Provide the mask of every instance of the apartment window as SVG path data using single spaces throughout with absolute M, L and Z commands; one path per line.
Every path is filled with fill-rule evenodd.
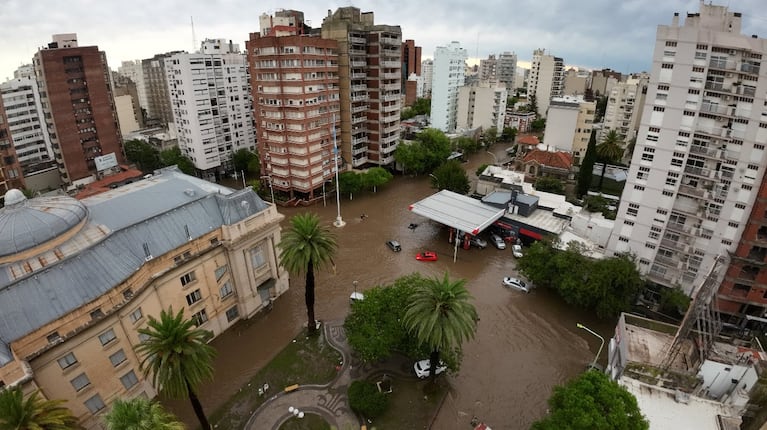
M 651 243 L 645 243 L 645 247 L 651 249 L 656 249 L 656 245 L 655 245 Z
M 688 94 L 694 95 L 698 95 L 700 94 L 700 90 L 698 89 L 688 89 Z
M 723 239 L 721 242 L 723 243 L 721 244 L 728 246 L 732 245 L 732 241 L 727 239 Z
M 86 374 L 82 373 L 70 381 L 71 384 L 75 390 L 79 392 L 80 391 L 89 385 L 90 385 L 90 381 Z
M 114 368 L 115 367 L 116 367 L 127 360 L 127 358 L 125 354 L 123 349 L 121 349 L 109 356 L 109 359 Z
M 226 265 L 220 267 L 215 270 L 215 276 L 217 281 L 219 281 L 224 275 L 227 272 L 228 268 Z
M 259 245 L 250 250 L 252 267 L 257 270 L 263 268 L 266 264 L 266 259 L 264 251 L 263 246 Z
M 198 312 L 192 315 L 192 322 L 193 320 L 196 326 L 200 326 L 209 320 L 205 309 L 203 309 Z
M 666 47 L 675 47 L 677 46 L 677 42 L 675 41 L 666 41 L 665 44 Z
M 627 209 L 627 215 L 637 216 L 638 214 L 639 205 L 634 203 L 630 203 L 628 208 Z
M 669 173 L 666 179 L 666 185 L 675 186 L 677 182 L 676 176 L 677 178 L 678 176 L 678 174 L 677 173 L 675 178 L 673 175 L 672 177 L 673 173 Z
M 755 164 L 748 164 L 748 169 L 754 170 L 758 170 L 759 168 L 759 166 Z
M 656 212 L 661 215 L 667 215 L 668 213 L 668 211 L 664 209 L 657 209 Z
M 633 226 L 636 224 L 632 221 L 628 220 L 624 220 L 624 224 L 631 226 Z
M 651 168 L 642 166 L 643 167 L 639 167 L 637 174 L 637 179 L 642 180 L 646 180 L 649 175 L 650 169 Z
M 148 335 L 144 333 L 139 333 L 138 336 L 138 338 L 140 342 L 144 342 L 150 339 L 151 336 Z
M 636 190 L 643 191 L 645 190 L 645 187 L 640 185 L 634 185 L 634 189 Z
M 660 112 L 665 112 L 665 108 L 660 106 L 654 106 L 653 109 L 653 111 Z
M 662 69 L 673 69 L 674 65 L 669 63 L 663 63 L 662 65 Z
M 736 222 L 728 222 L 728 226 L 730 227 L 737 228 L 739 227 L 739 224 Z
M 89 313 L 92 320 L 100 319 L 100 318 L 104 317 L 104 315 L 103 311 L 99 308 Z
M 670 89 L 669 85 L 665 84 L 659 84 L 658 86 L 658 90 L 663 91 L 668 91 Z
M 643 258 L 641 259 L 640 260 L 640 264 L 643 265 L 649 265 L 650 263 L 650 261 Z
M 619 236 L 619 241 L 627 243 L 629 242 L 629 239 L 628 238 L 623 236 Z
M 645 152 L 645 153 L 642 154 L 642 160 L 652 162 L 654 158 L 654 155 Z
M 239 317 L 239 313 L 238 308 L 236 305 L 227 310 L 226 313 L 227 320 L 228 322 L 232 322 L 234 320 Z
M 654 127 L 649 127 L 649 132 L 658 133 L 660 132 L 660 128 Z
M 746 205 L 741 203 L 736 203 L 735 206 L 736 208 L 741 209 L 745 209 L 746 207 Z
M 46 338 L 49 344 L 52 344 L 57 342 L 61 340 L 61 337 L 57 331 L 53 331 L 55 332 L 50 333 Z
M 182 286 L 185 286 L 195 281 L 196 279 L 195 272 L 193 271 L 188 273 L 187 273 L 180 277 L 180 279 Z
M 763 150 L 765 149 L 765 145 L 759 144 L 754 144 L 754 149 L 759 150 Z
M 129 288 L 124 290 L 123 290 L 122 294 L 125 300 L 128 300 L 132 298 L 133 296 L 133 291 Z
M 100 411 L 105 408 L 105 405 L 99 394 L 97 394 L 85 401 L 85 405 L 92 414 L 94 414 Z
M 222 300 L 230 296 L 233 292 L 233 290 L 230 282 L 225 282 L 222 286 L 219 291 L 219 296 Z
M 143 316 L 143 314 L 141 308 L 139 307 L 130 314 L 129 317 L 131 322 L 134 323 L 138 322 Z
M 669 197 L 673 196 L 673 192 L 672 191 L 664 190 L 663 189 L 662 194 L 665 196 L 669 196 Z
M 122 383 L 125 389 L 127 390 L 133 387 L 137 384 L 138 384 L 138 379 L 134 371 L 132 369 L 131 371 L 121 377 L 120 380 Z
M 101 343 L 101 345 L 106 345 L 116 339 L 116 337 L 115 333 L 113 329 L 110 329 L 105 332 L 101 334 L 98 336 Z
M 61 369 L 65 369 L 77 363 L 78 363 L 78 361 L 75 356 L 72 352 L 71 352 L 60 358 L 57 361 L 61 368 Z
M 747 190 L 748 191 L 752 190 L 752 186 L 750 185 L 742 185 L 741 187 L 743 190 Z
M 201 300 L 202 298 L 200 289 L 197 289 L 191 293 L 186 295 L 186 300 L 189 306 Z
M 657 240 L 659 237 L 659 233 L 651 231 L 648 235 L 648 238 Z
M 695 116 L 695 112 L 693 111 L 684 110 L 683 113 L 684 116 Z

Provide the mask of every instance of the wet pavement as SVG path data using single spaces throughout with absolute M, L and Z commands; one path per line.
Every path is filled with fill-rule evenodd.
M 349 310 L 349 296 L 356 280 L 360 292 L 377 285 L 389 283 L 399 277 L 415 272 L 428 276 L 442 275 L 446 270 L 453 277 L 467 279 L 466 286 L 475 299 L 480 318 L 475 339 L 463 345 L 464 359 L 459 373 L 449 376 L 452 388 L 438 415 L 432 428 L 442 430 L 467 429 L 472 416 L 476 416 L 495 429 L 528 428 L 531 423 L 545 414 L 547 401 L 552 388 L 581 372 L 592 359 L 600 344 L 598 339 L 575 327 L 577 322 L 583 323 L 609 340 L 615 321 L 596 321 L 591 315 L 570 308 L 550 292 L 536 289 L 528 295 L 501 286 L 502 277 L 516 274 L 515 261 L 510 249 L 458 250 L 457 263 L 452 261 L 453 246 L 448 243 L 447 230 L 435 223 L 410 212 L 409 205 L 433 193 L 427 176 L 397 176 L 392 182 L 374 193 L 367 192 L 341 198 L 341 215 L 348 225 L 339 229 L 330 227 L 337 236 L 339 252 L 335 259 L 336 270 L 317 272 L 317 290 L 316 315 L 319 320 L 342 320 Z M 220 406 L 297 334 L 305 320 L 303 297 L 303 277 L 292 277 L 289 291 L 277 299 L 271 312 L 254 318 L 217 338 L 213 343 L 218 351 L 215 380 L 199 395 L 206 411 L 210 413 Z M 291 216 L 306 211 L 315 212 L 330 226 L 338 213 L 335 200 L 329 194 L 326 207 L 321 204 L 306 208 L 279 208 L 286 215 L 285 228 Z M 185 422 L 193 426 L 196 422 L 187 401 L 164 402 Z M 478 164 L 494 162 L 489 154 L 480 151 L 465 165 L 471 179 Z M 414 255 L 423 250 L 436 251 L 441 259 L 435 262 L 416 262 Z M 395 254 L 383 243 L 390 239 L 399 240 L 403 251 Z M 499 160 L 503 160 L 505 147 L 497 145 L 495 152 Z M 414 229 L 407 228 L 412 222 L 419 225 Z

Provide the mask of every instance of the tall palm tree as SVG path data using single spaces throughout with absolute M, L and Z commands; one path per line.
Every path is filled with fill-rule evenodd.
M 145 375 L 152 374 L 152 382 L 159 392 L 172 397 L 181 398 L 188 397 L 203 430 L 211 430 L 196 391 L 203 381 L 211 379 L 213 375 L 213 359 L 216 351 L 207 343 L 212 337 L 212 332 L 195 327 L 195 321 L 184 319 L 182 309 L 174 315 L 172 309 L 161 311 L 159 320 L 149 315 L 147 327 L 139 329 L 139 333 L 147 337 L 136 348 L 138 353 L 145 355 L 139 366 Z
M 0 430 L 73 430 L 82 428 L 78 423 L 77 418 L 73 416 L 70 410 L 62 406 L 65 400 L 43 400 L 38 389 L 25 399 L 21 387 L 13 387 L 0 391 Z
M 305 284 L 305 300 L 308 319 L 307 323 L 309 334 L 314 334 L 316 330 L 316 321 L 314 312 L 315 294 L 315 277 L 314 270 L 333 263 L 332 258 L 337 249 L 337 242 L 327 227 L 321 226 L 319 217 L 311 212 L 294 216 L 291 220 L 291 228 L 284 233 L 278 246 L 281 248 L 280 258 L 282 264 L 289 273 L 306 273 Z
M 125 401 L 118 399 L 113 402 L 110 412 L 105 416 L 105 423 L 108 430 L 185 430 L 184 425 L 168 412 L 158 403 L 142 397 L 139 397 Z
M 465 279 L 450 280 L 446 272 L 443 279 L 435 277 L 416 287 L 411 297 L 403 319 L 406 328 L 415 335 L 420 343 L 428 345 L 431 350 L 430 359 L 430 378 L 434 378 L 441 351 L 445 351 L 460 346 L 463 341 L 473 338 L 476 328 L 478 318 L 476 309 L 470 302 L 471 296 L 464 286 Z
M 603 138 L 601 143 L 597 145 L 596 149 L 602 163 L 602 170 L 599 183 L 597 188 L 601 191 L 607 164 L 613 162 L 619 161 L 623 154 L 624 150 L 622 146 L 621 147 L 622 137 L 614 130 L 610 130 Z

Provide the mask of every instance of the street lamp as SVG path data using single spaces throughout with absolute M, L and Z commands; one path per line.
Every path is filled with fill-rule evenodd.
M 270 175 L 265 175 L 267 176 L 262 176 L 259 178 L 264 179 L 268 179 L 272 203 L 274 204 L 275 203 L 275 199 L 274 194 L 272 183 L 272 179 Z
M 586 330 L 588 332 L 593 335 L 597 337 L 601 340 L 601 343 L 598 351 L 592 363 L 591 368 L 596 368 L 596 364 L 597 360 L 601 353 L 601 351 L 604 345 L 604 338 L 600 335 L 593 331 L 587 327 L 580 323 L 576 323 L 577 328 Z
M 337 208 L 337 217 L 333 224 L 335 227 L 340 228 L 346 225 L 341 216 L 340 207 L 340 193 L 339 170 L 339 163 L 338 165 L 339 152 L 336 140 L 336 128 L 335 113 L 332 116 L 332 133 L 334 149 L 335 166 L 336 186 Z
M 437 184 L 438 189 L 442 188 L 440 186 L 439 179 L 434 175 L 430 173 L 429 176 L 433 178 Z
M 489 151 L 485 151 L 493 157 L 494 161 L 494 165 L 498 166 L 498 161 L 497 156 L 493 153 Z

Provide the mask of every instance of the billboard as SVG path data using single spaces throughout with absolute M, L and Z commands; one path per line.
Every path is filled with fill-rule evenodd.
M 95 163 L 97 171 L 102 171 L 114 167 L 118 165 L 117 159 L 115 153 L 110 153 L 105 155 L 94 158 Z

